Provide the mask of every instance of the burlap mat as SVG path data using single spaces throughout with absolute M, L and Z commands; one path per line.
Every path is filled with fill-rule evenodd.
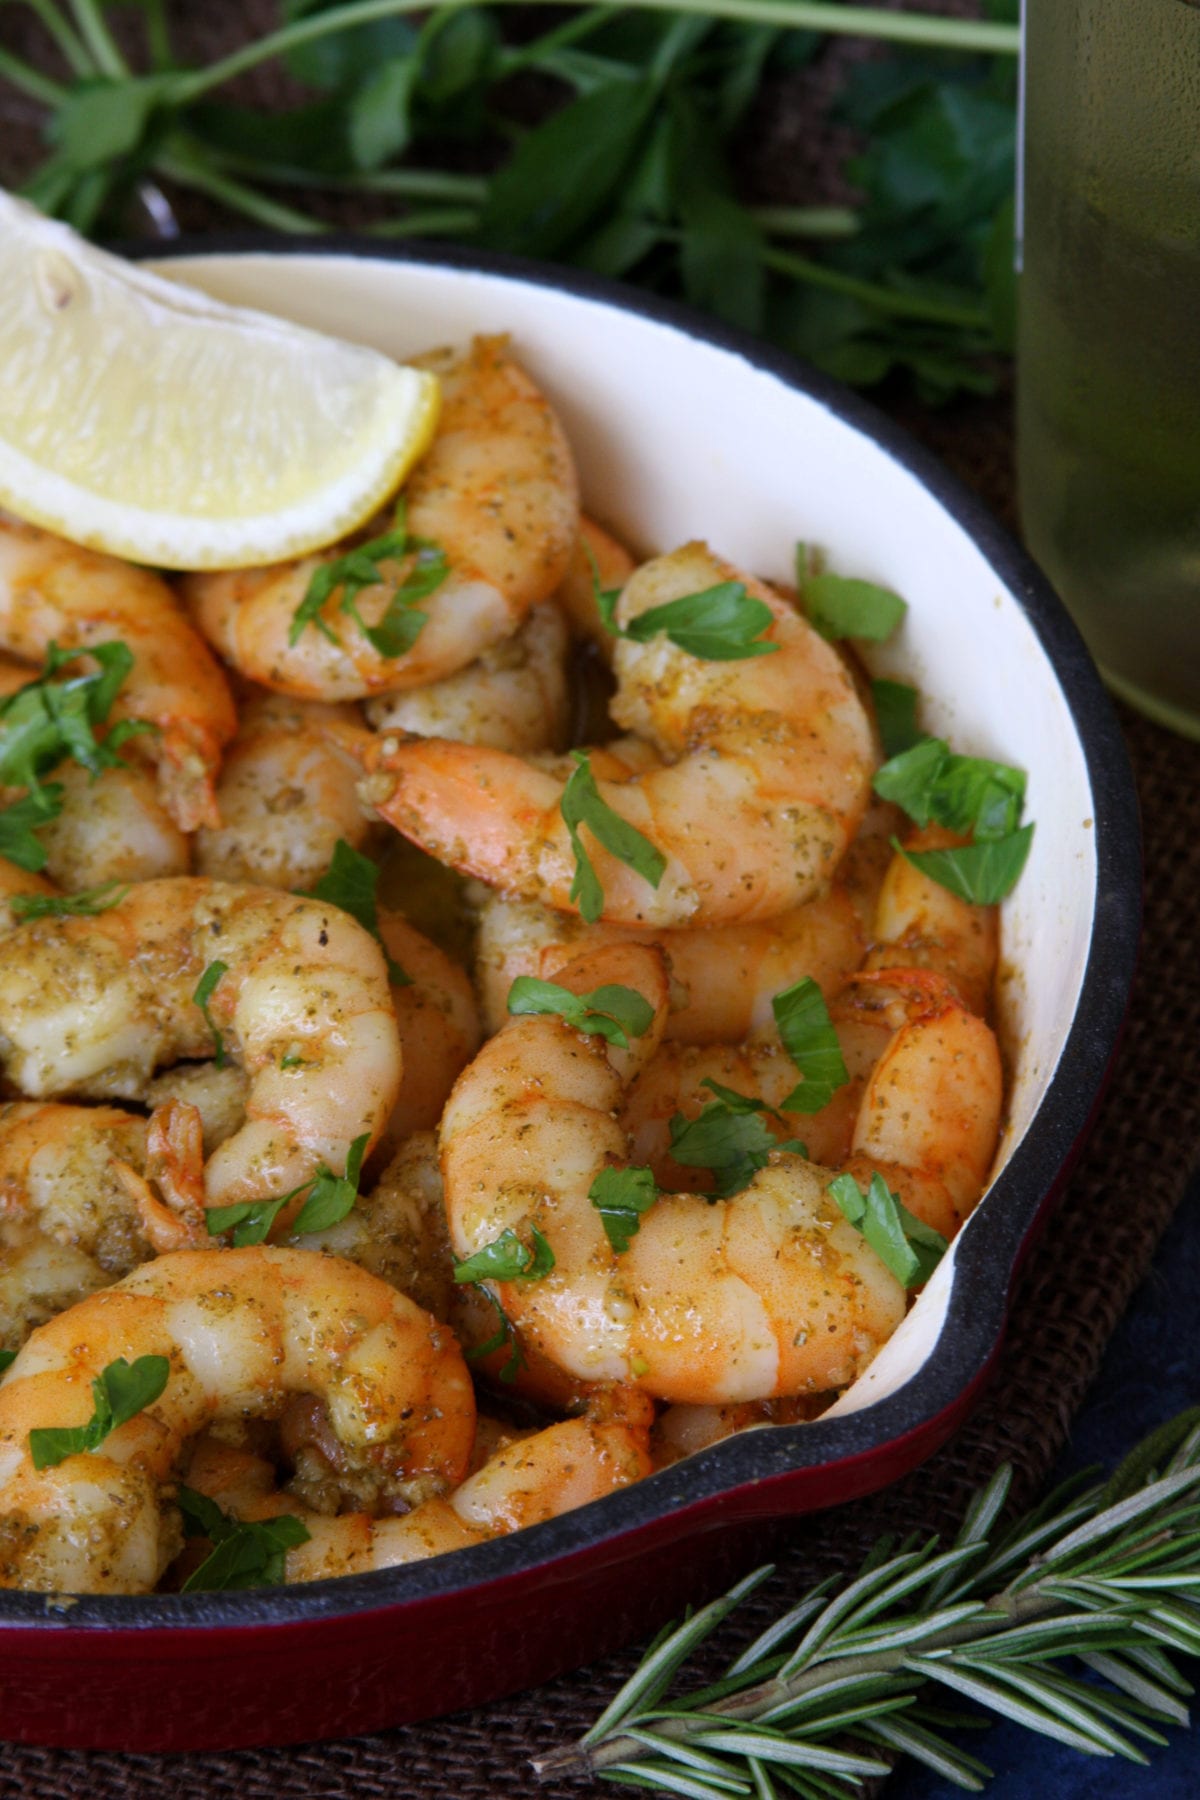
M 972 1418 L 926 1467 L 881 1494 L 792 1526 L 775 1575 L 755 1602 L 752 1618 L 762 1622 L 811 1581 L 858 1558 L 880 1533 L 955 1527 L 969 1494 L 1004 1459 L 1015 1465 L 1018 1504 L 1034 1496 L 1063 1445 L 1073 1416 L 1094 1377 L 1106 1342 L 1147 1266 L 1184 1189 L 1200 1127 L 1200 965 L 1192 946 L 1195 895 L 1200 889 L 1200 749 L 1123 712 L 1144 811 L 1147 909 L 1143 958 L 1121 1061 L 1091 1145 L 1022 1279 L 995 1379 Z M 472 1800 L 529 1793 L 528 1758 L 584 1730 L 638 1660 L 633 1650 L 543 1688 L 472 1713 L 355 1740 L 302 1748 L 167 1757 L 12 1748 L 0 1753 L 0 1800 L 195 1800 L 339 1800 L 340 1796 Z M 1013 517 L 1009 399 L 967 403 L 933 416 L 895 395 L 889 408 L 922 437 L 1011 525 Z M 0 182 L 18 179 L 34 151 L 37 113 L 0 84 Z M 207 2 L 186 8 L 187 23 L 208 56 L 266 16 L 260 6 Z M 0 41 L 28 49 L 31 42 L 18 15 L 4 13 Z M 190 228 L 220 221 L 186 200 L 180 214 Z M 551 1800 L 609 1789 L 539 1788 Z M 810 160 L 802 185 L 829 189 Z M 779 125 L 781 153 L 797 139 L 784 120 Z

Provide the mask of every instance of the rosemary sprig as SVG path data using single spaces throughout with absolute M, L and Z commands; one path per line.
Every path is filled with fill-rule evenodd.
M 1000 1524 L 1012 1477 L 1007 1465 L 977 1494 L 951 1547 L 935 1539 L 877 1543 L 852 1581 L 820 1583 L 741 1652 L 715 1684 L 673 1697 L 671 1691 L 688 1660 L 772 1570 L 763 1568 L 656 1640 L 638 1669 L 584 1738 L 533 1762 L 538 1779 L 600 1775 L 624 1785 L 710 1800 L 740 1794 L 768 1800 L 786 1790 L 814 1800 L 851 1800 L 865 1779 L 886 1774 L 897 1753 L 911 1755 L 960 1788 L 980 1792 L 991 1772 L 943 1734 L 944 1716 L 926 1703 L 930 1687 L 942 1689 L 1088 1754 L 1148 1760 L 1138 1742 L 1163 1746 L 1162 1724 L 1187 1725 L 1190 1687 L 1171 1655 L 1200 1653 L 1200 1411 L 1193 1408 L 1143 1442 L 1105 1484 L 1072 1479 L 1007 1529 Z

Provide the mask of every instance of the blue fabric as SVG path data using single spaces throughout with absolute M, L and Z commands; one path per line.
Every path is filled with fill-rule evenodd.
M 1078 1417 L 1055 1479 L 1095 1463 L 1111 1469 L 1142 1436 L 1186 1407 L 1200 1402 L 1200 1331 L 1197 1326 L 1200 1285 L 1200 1178 L 1195 1178 L 1149 1274 L 1108 1347 L 1097 1382 Z M 962 1745 L 994 1769 L 995 1779 L 984 1789 L 989 1800 L 1196 1800 L 1200 1793 L 1200 1729 L 1187 1732 L 1167 1728 L 1168 1749 L 1145 1746 L 1150 1764 L 1143 1768 L 1122 1758 L 1085 1757 L 1043 1736 L 998 1723 L 985 1732 L 963 1734 Z M 961 1791 L 907 1761 L 886 1784 L 886 1800 L 950 1800 Z M 1200 1669 L 1193 1665 L 1184 1671 L 1200 1690 Z M 1200 1705 L 1193 1701 L 1193 1716 L 1200 1725 Z

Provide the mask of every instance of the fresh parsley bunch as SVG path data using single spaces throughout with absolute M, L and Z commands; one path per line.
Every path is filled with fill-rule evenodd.
M 88 233 L 126 235 L 137 195 L 162 212 L 158 183 L 196 192 L 267 229 L 316 234 L 328 224 L 304 204 L 310 194 L 365 196 L 378 205 L 380 235 L 442 237 L 560 261 L 682 297 L 736 325 L 768 336 L 849 382 L 869 386 L 902 369 L 928 401 L 991 386 L 994 354 L 1011 343 L 1017 0 L 984 0 L 982 21 L 837 4 L 837 0 L 651 0 L 570 10 L 539 31 L 500 1 L 426 9 L 421 0 L 284 0 L 282 26 L 201 68 L 181 62 L 164 0 L 140 0 L 143 42 L 135 64 L 121 50 L 100 0 L 29 0 L 69 71 L 64 81 L 0 50 L 0 77 L 44 108 L 48 155 L 24 188 L 30 200 Z M 894 46 L 863 65 L 846 86 L 840 110 L 864 146 L 846 171 L 859 196 L 853 206 L 755 204 L 746 190 L 741 145 L 761 121 L 762 95 L 781 92 L 845 30 Z M 302 104 L 270 115 L 228 99 L 231 78 L 278 58 L 308 90 Z M 525 74 L 552 104 L 535 121 L 513 101 Z M 417 622 L 396 614 L 402 633 Z

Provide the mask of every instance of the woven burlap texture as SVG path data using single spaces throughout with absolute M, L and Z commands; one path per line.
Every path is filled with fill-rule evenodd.
M 1014 1464 L 1018 1504 L 1036 1493 L 1064 1443 L 1073 1416 L 1097 1372 L 1101 1354 L 1182 1194 L 1189 1166 L 1186 1149 L 1200 1132 L 1200 967 L 1189 953 L 1195 895 L 1200 887 L 1200 746 L 1186 745 L 1127 713 L 1122 715 L 1143 806 L 1146 862 L 1146 939 L 1126 1040 L 1111 1090 L 1087 1152 L 1023 1277 L 994 1381 L 971 1419 L 926 1467 L 879 1495 L 795 1524 L 775 1575 L 753 1603 L 747 1624 L 764 1622 L 810 1581 L 854 1562 L 880 1533 L 955 1528 L 969 1494 L 1004 1459 Z M 633 1649 L 540 1690 L 465 1715 L 344 1742 L 301 1748 L 176 1756 L 132 1756 L 12 1747 L 0 1752 L 0 1800 L 260 1800 L 477 1799 L 530 1793 L 528 1758 L 583 1731 L 638 1659 Z M 929 414 L 901 398 L 891 408 L 1012 524 L 1011 422 L 1004 397 Z M 817 154 L 795 111 L 801 92 L 772 121 L 777 191 L 799 200 L 829 193 L 840 144 L 827 133 Z M 206 58 L 271 20 L 270 6 L 208 1 L 176 9 L 194 55 Z M 38 110 L 0 83 L 0 183 L 18 180 L 38 155 Z M 0 14 L 0 41 L 53 62 L 22 13 Z M 192 229 L 227 223 L 195 198 L 172 196 L 182 223 Z M 781 164 L 802 136 L 808 146 L 800 186 Z M 610 1790 L 575 1786 L 537 1788 L 550 1800 Z M 270 84 L 253 88 L 252 97 L 269 102 L 280 95 Z

